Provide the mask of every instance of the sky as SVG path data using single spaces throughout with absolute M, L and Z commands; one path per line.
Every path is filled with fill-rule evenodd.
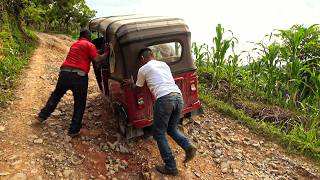
M 274 29 L 287 29 L 296 24 L 303 24 L 307 26 L 314 24 L 320 24 L 320 0 L 192 0 L 105 0 L 86 0 L 89 7 L 97 11 L 97 17 L 132 14 L 155 15 L 176 17 L 184 19 L 188 25 L 190 29 L 193 42 L 210 44 L 215 34 L 215 27 L 220 23 L 227 30 L 231 30 L 238 39 L 240 44 L 244 44 L 248 42 L 258 42 L 263 39 L 266 34 L 270 34 Z

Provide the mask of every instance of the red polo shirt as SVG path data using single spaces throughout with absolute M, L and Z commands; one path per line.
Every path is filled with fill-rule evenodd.
M 70 48 L 69 52 L 65 60 L 62 65 L 63 66 L 67 66 L 81 69 L 82 70 L 87 73 L 89 73 L 90 67 L 90 63 L 97 55 L 97 50 L 94 44 L 93 44 L 84 38 L 81 38 L 73 44 Z

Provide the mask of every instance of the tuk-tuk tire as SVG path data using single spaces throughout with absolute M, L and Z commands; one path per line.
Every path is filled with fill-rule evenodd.
M 128 117 L 126 112 L 123 106 L 119 103 L 114 103 L 113 107 L 115 116 L 118 126 L 119 129 L 121 134 L 124 136 L 126 136 L 126 127 L 128 124 Z

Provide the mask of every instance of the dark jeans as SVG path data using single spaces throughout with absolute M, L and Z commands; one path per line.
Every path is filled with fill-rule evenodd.
M 74 110 L 72 120 L 69 131 L 70 133 L 74 133 L 79 132 L 82 126 L 82 120 L 85 109 L 87 96 L 88 84 L 88 76 L 80 76 L 75 72 L 67 72 L 61 71 L 59 75 L 59 78 L 55 89 L 48 100 L 46 105 L 41 111 L 38 116 L 45 120 L 48 118 L 55 109 L 60 100 L 69 89 L 73 92 L 74 100 Z
M 180 114 L 183 106 L 182 99 L 181 95 L 175 94 L 171 94 L 163 96 L 157 99 L 154 106 L 154 113 L 153 132 L 153 136 L 157 143 L 160 153 L 165 165 L 169 169 L 176 169 L 176 162 L 168 143 L 166 136 L 166 131 L 170 137 L 181 147 L 185 150 L 191 145 L 190 141 L 183 135 L 179 131 L 177 128 L 180 118 Z

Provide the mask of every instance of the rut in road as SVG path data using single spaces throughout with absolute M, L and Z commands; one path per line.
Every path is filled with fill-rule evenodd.
M 0 179 L 24 178 L 33 179 L 101 179 L 184 179 L 319 179 L 319 165 L 299 156 L 288 155 L 280 146 L 253 133 L 230 118 L 218 113 L 213 109 L 205 109 L 205 115 L 189 120 L 185 120 L 180 128 L 198 147 L 198 153 L 195 159 L 186 165 L 183 164 L 184 152 L 169 138 L 172 149 L 176 156 L 180 176 L 174 177 L 161 175 L 153 168 L 156 164 L 161 163 L 160 156 L 155 141 L 151 138 L 138 138 L 128 141 L 124 140 L 118 133 L 117 124 L 109 107 L 106 99 L 99 91 L 92 70 L 89 75 L 89 86 L 87 106 L 83 121 L 84 125 L 80 137 L 72 139 L 66 135 L 72 114 L 73 106 L 73 95 L 69 92 L 65 95 L 55 111 L 45 124 L 33 123 L 35 116 L 46 101 L 55 86 L 58 76 L 59 68 L 74 40 L 64 35 L 57 35 L 38 33 L 39 44 L 30 61 L 29 65 L 22 74 L 16 92 L 17 98 L 8 106 L 0 109 L 0 127 L 5 127 L 0 133 Z

